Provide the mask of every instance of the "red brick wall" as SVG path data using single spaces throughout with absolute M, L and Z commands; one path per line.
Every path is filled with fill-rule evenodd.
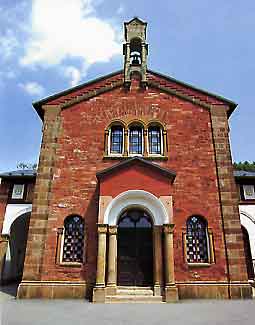
M 167 196 L 172 194 L 171 183 L 170 179 L 168 177 L 164 176 L 158 171 L 152 170 L 152 167 L 142 165 L 138 163 L 137 165 L 128 166 L 123 168 L 119 171 L 116 170 L 103 178 L 100 183 L 100 195 L 105 196 L 110 196 L 114 197 L 123 192 L 130 190 L 138 190 L 136 189 L 147 191 L 153 194 L 158 197 L 161 196 Z
M 212 280 L 226 280 L 226 267 L 218 191 L 217 184 L 214 152 L 212 138 L 210 115 L 206 109 L 175 97 L 166 94 L 154 89 L 140 90 L 134 82 L 129 92 L 123 89 L 116 89 L 75 105 L 62 111 L 62 123 L 59 137 L 50 205 L 51 218 L 48 222 L 48 234 L 45 251 L 42 279 L 46 280 L 85 279 L 89 282 L 94 282 L 96 274 L 97 239 L 96 227 L 98 208 L 98 190 L 96 172 L 117 163 L 117 160 L 103 160 L 104 148 L 104 130 L 113 118 L 121 118 L 129 115 L 138 118 L 155 118 L 163 122 L 167 128 L 168 161 L 157 162 L 161 165 L 178 173 L 173 186 L 175 234 L 174 232 L 175 268 L 177 281 L 197 280 L 201 281 Z M 184 263 L 182 237 L 186 220 L 191 214 L 199 214 L 207 217 L 209 228 L 213 230 L 214 239 L 216 264 L 208 268 L 191 269 Z M 77 213 L 84 217 L 86 229 L 86 260 L 83 267 L 79 268 L 59 266 L 55 264 L 57 235 L 56 229 L 63 226 L 64 217 L 72 213 Z M 152 192 L 156 194 L 157 187 Z

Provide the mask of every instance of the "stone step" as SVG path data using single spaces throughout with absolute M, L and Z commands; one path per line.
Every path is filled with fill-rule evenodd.
M 155 296 L 129 295 L 116 295 L 114 296 L 107 296 L 106 299 L 106 303 L 163 303 L 162 297 L 160 296 Z
M 117 295 L 125 296 L 129 295 L 140 296 L 153 296 L 153 290 L 149 288 L 148 289 L 144 288 L 135 288 L 137 289 L 131 288 L 123 288 L 119 289 L 118 287 L 117 291 Z

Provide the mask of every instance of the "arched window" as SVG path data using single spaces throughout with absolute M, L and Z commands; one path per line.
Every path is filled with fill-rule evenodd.
M 162 145 L 163 147 L 162 138 L 162 131 L 160 127 L 158 126 L 150 126 L 148 129 L 148 134 L 149 150 L 149 154 L 155 154 L 159 155 L 162 154 Z
M 112 126 L 110 132 L 110 154 L 122 154 L 123 152 L 123 127 L 119 125 L 115 125 L 117 126 Z
M 206 220 L 199 216 L 192 216 L 187 220 L 186 227 L 186 247 L 187 263 L 209 263 L 208 237 L 207 224 Z
M 64 234 L 63 243 L 62 258 L 62 262 L 77 263 L 82 263 L 83 261 L 84 239 L 84 222 L 82 218 L 80 216 L 76 215 L 72 215 L 67 217 L 64 222 Z
M 129 129 L 129 153 L 132 154 L 143 154 L 143 128 L 140 126 L 138 126 L 134 125 L 136 126 L 131 126 Z

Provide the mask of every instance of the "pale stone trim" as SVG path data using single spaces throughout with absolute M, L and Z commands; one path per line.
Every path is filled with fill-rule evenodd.
M 32 211 L 32 204 L 8 204 L 6 207 L 6 211 L 5 213 L 2 231 L 2 234 L 6 234 L 8 235 L 10 234 L 10 230 L 13 223 L 17 218 L 24 214 L 33 212 Z
M 168 216 L 168 223 L 173 223 L 173 200 L 172 196 L 160 196 L 159 199 L 161 201 L 165 208 L 167 212 Z
M 255 223 L 254 219 L 251 215 L 246 212 L 245 212 L 240 209 L 240 218 L 241 224 L 247 231 L 249 236 L 250 246 L 252 258 L 253 266 L 255 270 Z
M 102 224 L 103 222 L 104 224 L 104 217 L 106 210 L 106 209 L 113 199 L 112 196 L 100 196 L 99 199 L 99 206 L 98 219 L 98 223 Z
M 137 208 L 141 208 L 148 212 L 152 219 L 154 225 L 161 225 L 169 223 L 169 218 L 168 213 L 165 207 L 161 201 L 155 196 L 153 194 L 143 190 L 129 190 L 120 194 L 111 201 L 108 205 L 105 211 L 104 218 L 104 224 L 117 225 L 118 219 L 123 212 L 128 208 L 132 208 L 133 207 Z

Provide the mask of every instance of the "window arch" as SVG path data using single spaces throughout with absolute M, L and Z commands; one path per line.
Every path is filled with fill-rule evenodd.
M 207 221 L 201 216 L 194 215 L 189 217 L 186 223 L 186 257 L 188 263 L 210 263 L 209 241 L 207 225 Z
M 129 139 L 128 137 L 129 143 L 129 154 L 134 155 L 141 155 L 143 154 L 144 146 L 144 142 L 143 144 L 144 139 L 143 136 L 144 130 L 142 126 L 138 124 L 134 124 L 129 127 Z
M 63 244 L 62 251 L 62 255 L 61 262 L 68 263 L 83 263 L 84 247 L 84 220 L 78 215 L 71 215 L 66 218 L 64 222 Z

